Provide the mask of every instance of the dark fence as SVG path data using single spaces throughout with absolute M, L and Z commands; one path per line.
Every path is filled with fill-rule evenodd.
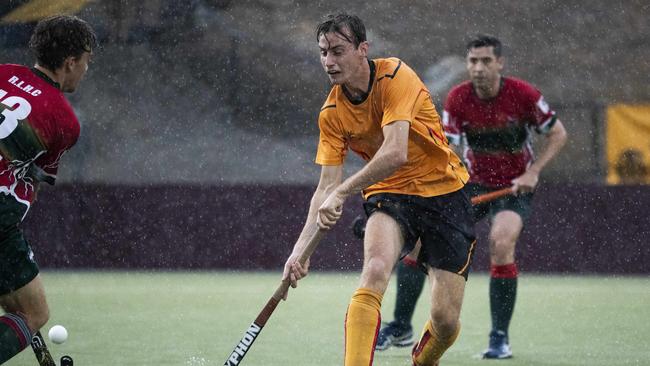
M 52 190 L 44 189 L 24 225 L 27 238 L 31 242 L 41 266 L 45 268 L 156 269 L 195 269 L 280 270 L 302 226 L 313 187 L 307 186 L 177 186 L 142 187 L 88 185 L 64 185 Z M 650 246 L 646 244 L 650 233 L 647 216 L 647 204 L 650 200 L 650 187 L 611 187 L 595 185 L 543 185 L 536 194 L 533 214 L 519 243 L 518 261 L 521 271 L 560 273 L 604 273 L 635 274 L 650 273 Z M 351 223 L 362 211 L 359 197 L 348 201 L 342 220 L 320 245 L 312 260 L 312 267 L 323 270 L 357 270 L 361 268 L 362 242 L 352 236 Z M 479 271 L 487 270 L 487 223 L 478 224 L 479 242 L 473 269 Z

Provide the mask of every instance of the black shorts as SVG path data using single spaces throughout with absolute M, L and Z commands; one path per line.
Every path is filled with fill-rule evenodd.
M 385 193 L 381 193 L 370 196 L 364 204 L 364 209 L 369 218 L 376 210 L 386 213 L 397 221 L 401 228 L 405 242 L 401 255 L 403 257 L 412 251 L 419 238 L 422 245 L 417 261 L 426 273 L 428 266 L 456 273 L 467 279 L 476 242 L 474 231 L 475 221 L 473 217 L 471 203 L 465 189 L 440 196 L 430 197 Z
M 35 262 L 33 253 L 29 245 L 24 238 L 21 230 L 16 225 L 0 233 L 0 295 L 4 295 L 23 287 L 33 280 L 39 274 L 39 269 L 37 263 Z
M 524 224 L 530 215 L 533 193 L 522 193 L 524 194 L 512 195 L 507 195 L 489 202 L 488 202 L 474 206 L 474 214 L 477 222 L 487 216 L 491 219 L 499 212 L 507 210 L 516 212 L 521 217 Z M 472 197 L 482 194 L 492 192 L 501 188 L 491 188 L 475 183 L 468 183 L 466 187 L 468 194 Z

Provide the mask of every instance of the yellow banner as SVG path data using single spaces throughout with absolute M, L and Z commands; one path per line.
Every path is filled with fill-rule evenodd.
M 607 153 L 608 167 L 607 184 L 650 184 L 650 105 L 629 105 L 619 104 L 608 106 L 607 111 Z
M 0 23 L 5 24 L 16 23 L 35 22 L 47 17 L 59 14 L 74 14 L 81 10 L 88 2 L 88 0 L 31 0 L 15 9 L 1 19 Z

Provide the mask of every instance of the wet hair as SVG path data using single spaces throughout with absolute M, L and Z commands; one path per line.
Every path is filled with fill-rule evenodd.
M 357 16 L 344 13 L 340 13 L 335 15 L 328 15 L 325 21 L 319 23 L 316 30 L 317 42 L 321 36 L 327 33 L 336 33 L 351 43 L 357 48 L 361 43 L 366 41 L 366 30 L 362 20 Z
M 501 57 L 502 53 L 502 45 L 501 41 L 497 38 L 491 35 L 479 34 L 473 39 L 468 42 L 466 47 L 467 51 L 469 51 L 474 48 L 487 47 L 493 47 L 493 52 L 496 57 Z
M 38 64 L 50 70 L 54 71 L 62 66 L 66 58 L 71 57 L 79 57 L 85 52 L 90 52 L 97 47 L 97 39 L 95 33 L 90 25 L 81 19 L 75 16 L 63 15 L 57 15 L 41 20 L 36 26 L 29 42 L 29 46 L 37 60 Z

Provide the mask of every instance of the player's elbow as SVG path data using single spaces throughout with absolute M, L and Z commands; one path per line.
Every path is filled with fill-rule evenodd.
M 552 130 L 553 134 L 553 136 L 552 136 L 557 142 L 560 146 L 564 146 L 568 140 L 568 134 L 562 123 L 557 123 Z
M 398 166 L 399 167 L 400 167 L 407 163 L 408 159 L 408 156 L 407 151 L 404 151 L 397 154 L 396 163 Z
M 405 164 L 408 160 L 408 154 L 406 149 L 395 150 L 391 151 L 387 154 L 386 159 L 387 165 L 394 169 L 398 169 Z
M 565 128 L 562 128 L 560 134 L 560 139 L 563 145 L 568 141 L 568 134 Z

